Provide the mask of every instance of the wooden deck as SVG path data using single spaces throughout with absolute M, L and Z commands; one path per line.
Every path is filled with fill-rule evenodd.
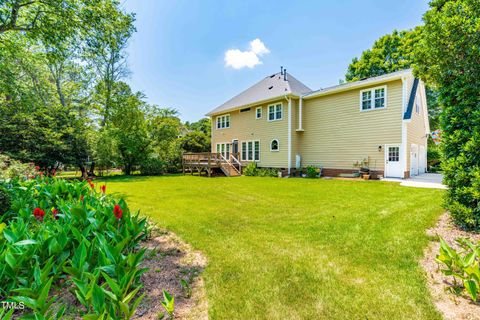
M 197 171 L 199 175 L 205 172 L 210 177 L 215 169 L 219 169 L 227 176 L 237 176 L 241 175 L 242 166 L 239 160 L 238 161 L 239 154 L 230 153 L 226 155 L 222 155 L 221 153 L 210 153 L 206 152 L 204 153 L 184 153 L 182 159 L 182 163 L 183 173 L 189 172 L 192 174 Z

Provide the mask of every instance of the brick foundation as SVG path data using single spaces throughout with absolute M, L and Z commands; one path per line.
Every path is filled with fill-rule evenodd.
M 359 169 L 341 169 L 323 168 L 322 171 L 322 176 L 327 177 L 336 177 L 340 175 L 341 174 L 350 174 L 357 173 Z M 373 171 L 370 171 L 370 179 L 377 179 L 379 175 L 380 176 L 384 176 L 384 171 L 375 170 L 371 170 Z

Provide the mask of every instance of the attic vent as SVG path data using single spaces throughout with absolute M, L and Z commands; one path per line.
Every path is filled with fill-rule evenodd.
M 240 109 L 240 112 L 247 112 L 251 110 L 250 106 L 249 108 L 246 108 Z
M 271 90 L 273 87 L 274 86 L 271 86 L 267 89 Z

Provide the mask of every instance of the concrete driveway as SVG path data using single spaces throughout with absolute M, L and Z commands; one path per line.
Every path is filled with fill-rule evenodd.
M 442 183 L 443 176 L 441 174 L 431 173 L 426 173 L 406 179 L 402 179 L 388 178 L 383 179 L 383 181 L 401 182 L 400 183 L 401 186 L 412 187 L 423 188 L 446 189 L 448 188 Z

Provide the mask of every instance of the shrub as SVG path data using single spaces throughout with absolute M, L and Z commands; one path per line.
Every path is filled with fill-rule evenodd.
M 252 162 L 247 165 L 243 170 L 244 175 L 249 176 L 271 177 L 277 177 L 278 175 L 278 170 L 273 168 L 258 168 L 256 163 Z
M 473 301 L 477 301 L 480 289 L 480 243 L 475 244 L 467 239 L 457 239 L 457 242 L 461 249 L 458 252 L 447 244 L 443 239 L 439 239 L 441 243 L 439 255 L 435 259 L 447 268 L 441 270 L 445 275 L 454 277 L 455 285 L 461 289 L 464 289 Z M 457 285 L 457 280 L 459 280 L 463 286 L 463 288 Z
M 167 163 L 164 162 L 156 156 L 151 156 L 142 162 L 142 163 L 140 167 L 140 171 L 142 175 L 160 175 L 164 174 L 167 170 Z
M 243 170 L 243 172 L 245 176 L 256 176 L 258 172 L 257 173 L 258 169 L 257 166 L 255 162 L 250 162 Z
M 439 168 L 441 156 L 438 147 L 434 146 L 428 146 L 427 152 L 428 170 L 434 172 L 432 171 L 437 171 L 436 168 Z
M 478 0 L 442 0 L 429 2 L 431 8 L 425 14 L 423 19 L 425 23 L 422 29 L 422 35 L 419 42 L 415 47 L 415 73 L 432 86 L 438 88 L 439 101 L 443 108 L 440 119 L 442 132 L 441 142 L 442 154 L 442 168 L 444 176 L 444 181 L 447 186 L 445 206 L 450 212 L 455 222 L 465 229 L 480 229 L 480 189 L 480 118 L 478 89 L 480 85 L 480 63 L 480 51 L 478 47 L 480 36 L 478 29 L 480 22 L 480 8 Z
M 265 177 L 278 177 L 278 170 L 273 168 L 258 168 L 257 173 L 258 176 Z
M 62 179 L 37 177 L 38 178 L 24 181 L 17 179 L 10 181 L 11 206 L 6 215 L 0 216 L 0 223 L 3 227 L 3 233 L 0 233 L 0 261 L 5 261 L 0 266 L 0 299 L 24 303 L 33 312 L 22 316 L 46 319 L 62 318 L 65 308 L 62 301 L 57 301 L 59 294 L 50 294 L 69 288 L 83 307 L 79 314 L 86 319 L 102 318 L 117 319 L 130 319 L 143 296 L 136 297 L 141 286 L 140 277 L 145 270 L 140 268 L 144 253 L 138 243 L 147 236 L 147 221 L 136 214 L 131 213 L 125 201 L 116 199 L 95 190 L 92 183 L 61 180 Z
M 317 178 L 320 172 L 320 169 L 312 165 L 307 167 L 306 168 L 306 177 L 309 178 Z
M 0 180 L 5 180 L 17 178 L 28 178 L 38 173 L 33 164 L 25 164 L 19 161 L 12 159 L 7 156 L 0 154 Z

